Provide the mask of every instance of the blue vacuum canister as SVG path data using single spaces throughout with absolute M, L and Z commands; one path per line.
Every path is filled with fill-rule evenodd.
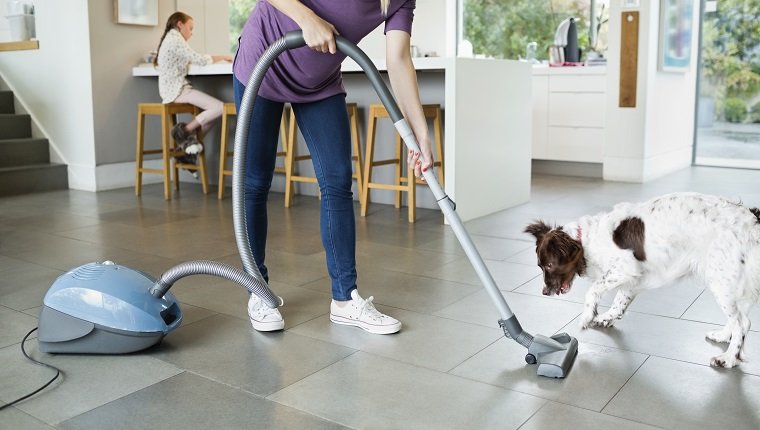
M 175 298 L 169 291 L 160 298 L 155 297 L 148 292 L 156 282 L 149 274 L 108 261 L 100 263 L 90 263 L 77 267 L 59 277 L 45 295 L 39 321 L 38 343 L 40 351 L 51 353 L 72 353 L 117 354 L 135 352 L 161 342 L 162 338 L 181 325 L 182 313 Z

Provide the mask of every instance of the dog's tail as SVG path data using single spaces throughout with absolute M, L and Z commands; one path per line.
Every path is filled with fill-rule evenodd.
M 750 208 L 751 213 L 757 218 L 757 223 L 760 224 L 760 209 L 758 208 Z

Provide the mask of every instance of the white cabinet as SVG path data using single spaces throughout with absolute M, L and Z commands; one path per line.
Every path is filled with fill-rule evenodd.
M 606 67 L 570 67 L 560 68 L 536 66 L 533 69 L 533 126 L 532 159 L 601 163 L 603 158 L 603 148 L 605 136 L 606 88 Z

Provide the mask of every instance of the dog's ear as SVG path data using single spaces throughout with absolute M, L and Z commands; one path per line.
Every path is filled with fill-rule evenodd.
M 552 228 L 544 222 L 538 219 L 536 222 L 527 226 L 523 232 L 531 234 L 536 238 L 536 246 L 540 243 L 544 235 L 549 232 Z

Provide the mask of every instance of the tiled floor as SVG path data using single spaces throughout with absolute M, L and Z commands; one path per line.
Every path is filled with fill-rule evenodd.
M 504 336 L 496 324 L 497 313 L 453 235 L 437 210 L 420 210 L 417 224 L 407 225 L 405 211 L 374 204 L 368 217 L 357 217 L 359 286 L 364 295 L 373 295 L 380 309 L 404 321 L 402 333 L 389 336 L 369 335 L 356 328 L 332 325 L 328 319 L 329 291 L 318 227 L 318 199 L 298 196 L 294 207 L 284 210 L 280 193 L 271 195 L 269 263 L 273 289 L 284 298 L 285 332 L 264 334 L 253 331 L 246 318 L 246 292 L 235 284 L 205 275 L 182 279 L 172 290 L 181 301 L 185 322 L 157 347 L 125 357 L 39 354 L 35 341 L 26 342 L 32 356 L 60 367 L 66 376 L 39 395 L 0 412 L 0 429 L 260 428 L 265 429 L 377 428 L 432 429 L 567 429 L 724 428 L 734 430 L 760 428 L 760 307 L 754 307 L 747 351 L 751 360 L 732 370 L 710 369 L 708 359 L 722 348 L 704 341 L 704 333 L 724 321 L 710 294 L 688 280 L 638 296 L 628 315 L 610 330 L 579 330 L 578 321 L 587 282 L 579 281 L 571 293 L 556 299 L 542 296 L 532 239 L 520 231 L 535 217 L 562 224 L 580 215 L 607 209 L 619 201 L 641 200 L 665 192 L 689 190 L 739 197 L 748 205 L 760 206 L 760 171 L 691 168 L 643 185 L 564 177 L 535 176 L 530 203 L 466 223 L 497 283 L 527 331 L 546 335 L 565 330 L 580 340 L 580 353 L 566 380 L 536 377 L 535 367 L 524 364 L 525 349 Z M 18 342 L 35 325 L 44 294 L 58 274 L 81 264 L 108 259 L 157 275 L 186 259 L 212 259 L 239 265 L 232 230 L 230 198 L 220 202 L 214 194 L 202 195 L 194 184 L 184 184 L 180 197 L 165 203 L 160 186 L 148 186 L 140 199 L 129 189 L 97 193 L 65 191 L 0 199 L 0 403 L 8 402 L 40 386 L 51 376 L 50 370 L 31 364 L 22 357 Z

